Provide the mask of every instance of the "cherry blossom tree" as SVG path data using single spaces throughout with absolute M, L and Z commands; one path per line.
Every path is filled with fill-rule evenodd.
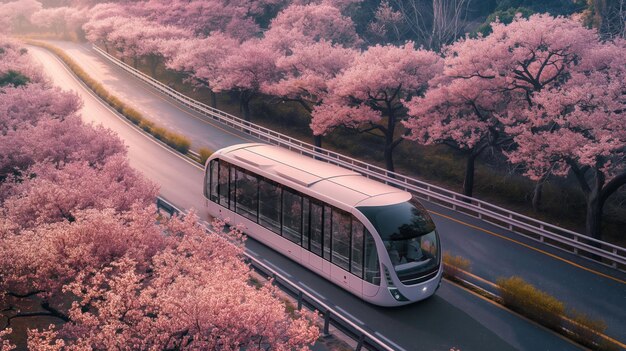
M 357 54 L 357 50 L 346 48 L 323 40 L 317 43 L 297 45 L 293 47 L 291 55 L 280 57 L 276 63 L 277 68 L 283 75 L 279 81 L 263 84 L 262 91 L 271 95 L 278 96 L 284 101 L 294 101 L 300 104 L 308 114 L 312 114 L 314 106 L 319 106 L 328 95 L 328 82 L 342 73 L 351 63 Z M 321 134 L 314 135 L 314 144 L 321 148 Z
M 95 167 L 86 162 L 71 162 L 60 168 L 50 163 L 38 164 L 28 169 L 29 178 L 20 182 L 6 185 L 3 204 L 4 210 L 0 211 L 7 221 L 17 222 L 22 229 L 35 227 L 44 223 L 51 223 L 65 220 L 74 222 L 77 212 L 86 209 L 96 209 L 101 210 L 112 208 L 119 212 L 129 211 L 133 205 L 138 204 L 149 206 L 154 200 L 158 191 L 156 186 L 149 182 L 129 166 L 124 154 L 120 154 L 109 158 L 104 165 Z
M 190 82 L 197 87 L 203 87 L 210 90 L 211 100 L 212 107 L 217 107 L 216 95 L 212 89 L 214 83 L 219 72 L 220 62 L 237 49 L 240 44 L 238 40 L 219 32 L 217 32 L 206 38 L 193 38 L 181 40 L 172 40 L 161 42 L 161 51 L 166 59 L 165 63 L 168 68 L 185 73 L 189 78 Z
M 77 38 L 83 38 L 82 26 L 85 24 L 88 18 L 87 13 L 87 9 L 79 9 L 72 7 L 57 7 L 55 8 L 50 8 L 42 9 L 34 13 L 31 17 L 31 22 L 41 28 L 52 30 L 56 35 L 61 35 L 65 38 L 69 37 L 69 33 L 74 33 Z
M 570 171 L 575 176 L 586 199 L 586 234 L 600 240 L 603 207 L 609 197 L 626 183 L 626 125 L 625 121 L 626 101 L 626 40 L 618 40 L 614 43 L 601 43 L 597 41 L 577 58 L 578 63 L 569 73 L 566 81 L 549 87 L 533 95 L 533 106 L 522 113 L 508 116 L 505 121 L 508 132 L 514 135 L 518 148 L 506 154 L 512 162 L 523 164 L 526 168 L 526 174 L 532 179 L 540 179 L 546 172 L 565 177 Z
M 578 22 L 561 17 L 555 18 L 548 15 L 535 15 L 527 19 L 518 16 L 509 26 L 497 22 L 492 24 L 493 31 L 488 37 L 467 38 L 444 48 L 445 68 L 441 74 L 430 83 L 434 87 L 422 98 L 417 98 L 408 103 L 411 119 L 404 125 L 412 131 L 410 138 L 425 144 L 442 143 L 466 153 L 467 160 L 462 193 L 468 196 L 473 194 L 475 160 L 489 147 L 498 148 L 511 140 L 505 134 L 502 117 L 519 113 L 535 104 L 533 100 L 536 93 L 546 88 L 560 84 L 571 72 L 584 49 L 597 40 L 592 31 L 583 28 Z
M 99 19 L 93 19 L 84 24 L 83 27 L 86 39 L 95 44 L 101 44 L 108 53 L 110 53 L 111 45 L 111 40 L 109 37 L 114 30 L 116 28 L 122 25 L 126 21 L 126 17 L 116 16 L 111 17 L 107 17 Z
M 9 85 L 16 86 L 25 84 L 29 82 L 40 83 L 46 82 L 46 79 L 40 67 L 32 62 L 29 56 L 26 48 L 14 40 L 0 36 L 0 82 L 0 86 L 4 86 Z
M 132 16 L 131 10 L 119 3 L 103 3 L 101 4 L 97 4 L 89 9 L 89 15 L 88 20 L 83 26 L 86 39 L 93 43 L 101 43 L 107 52 L 109 52 L 110 46 L 110 41 L 108 37 L 113 30 L 124 22 L 126 17 Z
M 160 56 L 160 48 L 159 43 L 164 40 L 180 39 L 189 37 L 190 33 L 182 29 L 168 25 L 160 25 L 140 17 L 132 17 L 116 22 L 117 26 L 113 28 L 112 32 L 107 35 L 107 39 L 121 54 L 123 58 L 132 59 L 135 69 L 138 64 L 138 60 L 142 57 L 148 58 L 153 75 Z
M 350 17 L 344 16 L 338 8 L 326 3 L 321 4 L 291 5 L 284 9 L 271 21 L 269 29 L 265 33 L 265 42 L 280 52 L 289 53 L 291 48 L 296 44 L 301 45 L 312 44 L 324 40 L 334 44 L 339 44 L 349 47 L 353 47 L 361 43 L 361 39 L 357 35 L 354 23 Z
M 318 338 L 319 331 L 312 321 L 312 314 L 302 312 L 294 319 L 286 312 L 273 287 L 269 284 L 257 289 L 246 282 L 251 269 L 241 260 L 244 248 L 217 235 L 208 235 L 192 214 L 183 220 L 173 219 L 163 227 L 165 247 L 151 257 L 147 265 L 129 256 L 117 259 L 101 268 L 86 270 L 78 274 L 75 281 L 67 285 L 66 290 L 78 297 L 69 312 L 72 323 L 64 324 L 59 331 L 54 330 L 30 334 L 29 347 L 36 349 L 45 348 L 63 337 L 59 350 L 82 349 L 106 349 L 121 343 L 140 350 L 157 349 L 233 349 L 243 347 L 252 350 L 306 348 Z M 235 231 L 230 234 L 236 240 L 240 240 L 240 233 Z
M 125 256 L 130 256 L 142 263 L 156 252 L 162 244 L 163 237 L 158 227 L 154 226 L 154 207 L 146 207 L 142 204 L 125 213 L 116 213 L 114 209 L 97 210 L 93 209 L 74 212 L 74 221 L 63 221 L 35 227 L 31 229 L 15 231 L 5 222 L 0 230 L 0 244 L 2 251 L 0 262 L 3 274 L 0 280 L 1 302 L 9 306 L 8 325 L 13 319 L 38 315 L 47 315 L 69 322 L 69 317 L 63 306 L 63 301 L 69 297 L 68 293 L 63 291 L 64 286 L 74 281 L 81 272 L 99 269 L 104 264 Z M 42 311 L 32 313 L 20 311 L 17 307 L 16 299 L 38 295 Z
M 110 156 L 125 152 L 125 148 L 119 139 L 112 132 L 101 127 L 86 126 L 75 113 L 81 104 L 76 95 L 62 92 L 58 89 L 48 88 L 40 84 L 30 84 L 24 87 L 5 89 L 0 95 L 0 182 L 10 176 L 21 176 L 26 169 L 36 163 L 45 161 L 58 166 L 69 162 L 80 161 L 88 162 L 91 166 L 102 165 Z
M 373 21 L 368 24 L 368 32 L 381 42 L 387 42 L 400 41 L 402 33 L 402 28 L 404 17 L 402 13 L 393 9 L 387 0 L 381 1 L 375 13 Z
M 221 31 L 241 40 L 249 39 L 260 32 L 260 27 L 255 21 L 255 16 L 263 13 L 266 6 L 272 5 L 278 1 L 266 0 L 257 1 L 245 0 L 228 1 L 222 0 L 197 0 L 193 1 L 181 0 L 173 1 L 152 0 L 135 5 L 136 12 L 141 13 L 146 19 L 166 25 L 170 25 L 190 30 L 200 37 L 209 35 L 217 31 Z
M 31 16 L 42 8 L 42 4 L 35 0 L 16 0 L 18 1 L 8 2 L 0 4 L 0 18 L 8 22 L 4 24 L 9 26 L 8 28 L 4 28 L 1 30 L 7 30 L 11 32 L 16 32 L 25 31 L 31 22 Z
M 260 91 L 262 84 L 270 84 L 278 78 L 279 74 L 277 70 L 276 63 L 278 55 L 265 41 L 258 39 L 251 39 L 241 44 L 239 48 L 230 52 L 219 62 L 218 69 L 218 73 L 213 84 L 213 89 L 215 92 L 228 91 L 233 91 L 238 92 L 240 101 L 240 107 L 244 115 L 245 120 L 250 121 L 250 102 Z
M 377 131 L 384 140 L 384 157 L 387 169 L 394 172 L 393 151 L 404 139 L 398 130 L 401 121 L 407 117 L 404 101 L 414 96 L 418 96 L 426 90 L 429 80 L 442 70 L 442 61 L 435 52 L 415 48 L 411 41 L 401 46 L 387 45 L 378 45 L 370 47 L 355 58 L 354 62 L 340 75 L 328 82 L 331 99 L 327 99 L 313 110 L 312 128 L 314 133 L 322 135 L 339 126 L 357 128 L 361 132 Z

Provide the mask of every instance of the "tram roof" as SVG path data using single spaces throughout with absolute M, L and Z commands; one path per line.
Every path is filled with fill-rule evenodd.
M 351 207 L 360 206 L 378 206 L 389 205 L 408 201 L 411 197 L 410 193 L 368 178 L 354 171 L 334 165 L 276 146 L 264 144 L 256 143 L 252 144 L 239 144 L 220 150 L 218 154 L 242 164 L 246 164 L 246 168 L 254 171 L 260 174 L 264 173 L 287 181 L 311 190 L 317 194 L 324 195 Z

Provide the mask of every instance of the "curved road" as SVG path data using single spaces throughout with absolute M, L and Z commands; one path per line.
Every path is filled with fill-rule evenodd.
M 384 309 L 365 304 L 261 245 L 250 241 L 248 245 L 252 250 L 302 282 L 304 287 L 314 287 L 317 292 L 333 303 L 340 306 L 358 321 L 363 321 L 367 326 L 405 349 L 447 349 L 455 345 L 463 350 L 544 349 L 577 349 L 573 345 L 557 336 L 454 286 L 444 283 L 437 296 L 427 301 L 398 309 Z M 581 304 L 602 315 L 609 311 L 609 333 L 623 340 L 625 314 L 623 308 L 626 297 L 623 283 L 583 269 L 506 239 L 512 234 L 440 208 L 429 206 L 438 214 L 435 219 L 442 232 L 442 241 L 446 249 L 469 258 L 472 262 L 474 272 L 490 280 L 503 276 L 517 274 L 574 305 Z M 86 119 L 101 123 L 119 133 L 129 146 L 129 155 L 133 166 L 161 185 L 163 195 L 181 207 L 203 209 L 201 191 L 202 173 L 200 169 L 150 140 L 118 118 L 100 102 L 87 92 L 53 55 L 42 49 L 30 48 L 33 55 L 42 63 L 57 85 L 77 92 L 85 102 L 83 114 Z M 217 124 L 211 125 L 139 82 L 131 76 L 109 64 L 87 47 L 71 43 L 55 43 L 63 48 L 97 79 L 118 96 L 133 103 L 135 107 L 154 120 L 191 137 L 194 144 L 215 148 L 241 142 L 243 136 Z M 482 227 L 491 233 L 445 218 L 448 216 Z M 576 257 L 565 257 L 571 262 L 576 263 Z M 603 267 L 593 267 L 602 274 Z

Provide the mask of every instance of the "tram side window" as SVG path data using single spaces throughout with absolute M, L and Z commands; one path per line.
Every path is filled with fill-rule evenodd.
M 281 195 L 281 188 L 276 183 L 263 179 L 259 179 L 259 223 L 264 227 L 278 234 L 280 233 Z
M 363 278 L 363 246 L 364 242 L 363 237 L 364 227 L 362 223 L 353 217 L 352 220 L 352 229 L 351 262 L 351 273 L 352 273 L 360 278 Z
M 330 262 L 331 258 L 330 254 L 331 250 L 331 207 L 326 205 L 324 208 L 324 216 L 323 237 L 324 235 L 323 242 L 324 247 L 323 252 L 323 257 Z
M 236 171 L 236 212 L 249 219 L 255 222 L 257 221 L 258 203 L 258 179 L 253 175 L 238 169 Z
M 371 234 L 366 229 L 365 234 L 364 256 L 365 260 L 364 269 L 365 280 L 373 284 L 380 285 L 380 267 L 375 243 L 373 238 Z
M 323 217 L 323 209 L 322 205 L 315 202 L 310 202 L 310 251 L 322 257 L 322 249 Z
M 289 240 L 300 245 L 301 242 L 302 222 L 302 196 L 287 189 L 283 189 L 283 208 L 282 235 Z
M 230 167 L 228 163 L 221 161 L 219 163 L 218 187 L 219 199 L 219 204 L 225 207 L 229 208 L 229 177 Z
M 332 215 L 332 263 L 333 263 L 349 272 L 350 237 L 351 229 L 351 218 L 349 214 L 333 208 Z
M 302 216 L 302 234 L 303 234 L 301 246 L 307 250 L 311 250 L 309 248 L 309 211 L 310 207 L 309 202 L 309 198 L 303 195 Z
M 218 202 L 218 174 L 219 164 L 218 160 L 212 160 L 210 164 L 210 176 L 207 180 L 207 191 L 209 195 L 210 200 L 214 202 Z

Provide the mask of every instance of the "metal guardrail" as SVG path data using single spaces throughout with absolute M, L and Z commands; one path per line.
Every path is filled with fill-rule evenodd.
M 95 51 L 116 65 L 162 93 L 206 117 L 224 124 L 236 130 L 241 131 L 264 142 L 283 147 L 320 160 L 356 171 L 369 178 L 377 180 L 409 192 L 423 199 L 479 219 L 536 241 L 622 271 L 626 271 L 626 248 L 621 247 L 599 240 L 502 208 L 484 201 L 473 198 L 409 177 L 385 169 L 341 154 L 320 148 L 255 124 L 202 103 L 179 92 L 119 60 L 93 44 Z
M 305 306 L 318 311 L 323 315 L 324 322 L 323 331 L 323 335 L 329 335 L 329 328 L 331 324 L 358 343 L 354 351 L 359 351 L 363 348 L 370 350 L 377 350 L 392 351 L 396 350 L 371 332 L 356 324 L 345 316 L 335 308 L 328 305 L 279 272 L 278 272 L 248 253 L 244 252 L 245 258 L 256 271 L 274 280 L 274 284 L 277 284 L 284 292 L 289 294 L 296 299 L 298 311 Z M 185 213 L 163 198 L 157 197 L 157 207 L 159 211 L 165 211 L 169 216 L 178 215 L 183 216 Z M 218 235 L 207 226 L 205 226 L 208 233 Z

